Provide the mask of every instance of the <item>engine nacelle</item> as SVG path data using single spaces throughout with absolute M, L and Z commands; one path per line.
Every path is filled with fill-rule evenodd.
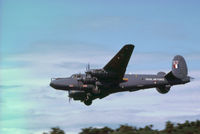
M 86 78 L 79 80 L 81 81 L 85 84 L 95 84 L 96 81 L 98 81 L 94 78 Z
M 165 94 L 169 92 L 171 87 L 170 85 L 164 85 L 166 86 L 161 86 L 156 88 L 157 91 L 162 94 Z
M 74 99 L 75 100 L 84 100 L 86 96 L 86 95 L 85 91 L 79 90 L 70 90 L 69 93 L 69 97 Z
M 92 91 L 93 94 L 99 94 L 100 92 L 99 88 L 97 87 L 99 86 L 97 86 L 93 88 Z
M 112 72 L 108 72 L 102 69 L 93 69 L 88 71 L 85 73 L 92 75 L 90 76 L 95 77 L 100 79 L 105 78 L 103 79 L 110 78 L 114 78 L 118 75 L 117 74 Z
M 99 94 L 100 92 L 100 91 L 97 84 L 93 85 L 90 84 L 86 85 L 85 85 L 81 88 L 87 92 L 90 92 L 94 94 Z

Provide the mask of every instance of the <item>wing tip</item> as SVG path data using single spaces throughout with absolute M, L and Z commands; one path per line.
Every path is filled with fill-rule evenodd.
M 132 44 L 128 44 L 124 45 L 124 48 L 133 49 L 135 46 Z

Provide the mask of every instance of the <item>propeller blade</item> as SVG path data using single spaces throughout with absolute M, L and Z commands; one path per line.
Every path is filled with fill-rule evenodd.
M 69 97 L 69 104 L 71 101 L 71 97 Z
M 86 71 L 90 70 L 90 65 L 89 62 L 86 66 Z
M 90 64 L 88 62 L 88 70 L 90 70 Z
M 71 100 L 71 96 L 70 98 L 69 93 L 70 91 L 68 89 L 68 94 L 69 100 L 68 100 L 70 104 Z

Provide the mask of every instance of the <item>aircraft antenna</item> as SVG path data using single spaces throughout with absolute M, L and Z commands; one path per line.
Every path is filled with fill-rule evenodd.
M 88 62 L 88 70 L 90 70 L 90 64 Z
M 86 67 L 86 71 L 90 70 L 90 64 L 88 63 Z

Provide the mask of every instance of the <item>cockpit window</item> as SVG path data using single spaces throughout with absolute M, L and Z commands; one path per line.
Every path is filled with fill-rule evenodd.
M 70 77 L 73 78 L 81 78 L 81 74 L 74 74 Z

